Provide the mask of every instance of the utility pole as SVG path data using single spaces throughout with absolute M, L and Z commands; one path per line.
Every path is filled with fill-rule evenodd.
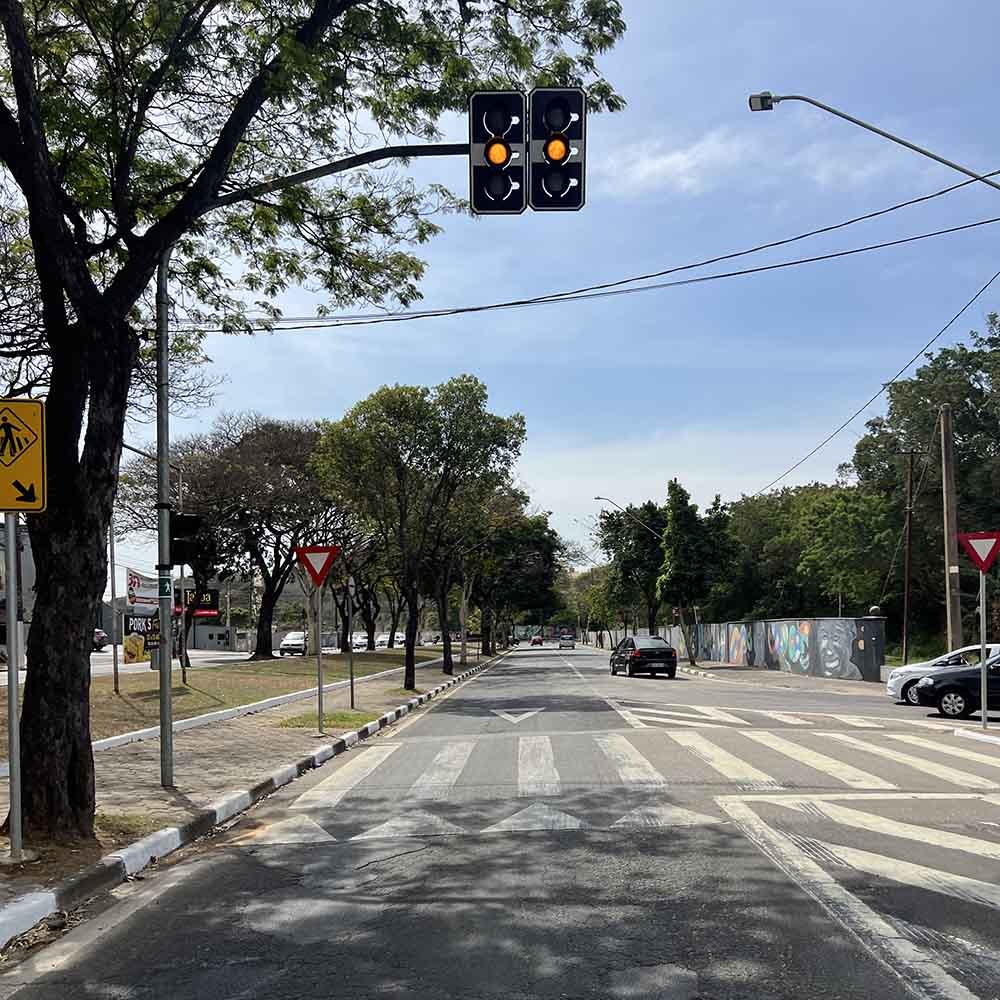
M 913 459 L 914 451 L 906 452 L 907 461 L 906 490 L 904 560 L 904 593 L 902 635 L 902 660 L 904 666 L 908 663 L 908 638 L 910 614 L 911 584 L 912 528 L 913 502 Z
M 952 412 L 950 404 L 942 404 L 940 409 L 941 423 L 943 522 L 945 565 L 945 589 L 948 649 L 956 649 L 962 645 L 962 633 L 959 568 L 958 561 L 957 513 L 953 446 Z
M 112 512 L 109 522 L 109 551 L 110 573 L 110 588 L 112 615 L 112 632 L 111 637 L 113 664 L 113 689 L 115 694 L 119 694 L 119 660 L 117 642 L 119 622 L 116 600 L 116 572 L 114 516 Z

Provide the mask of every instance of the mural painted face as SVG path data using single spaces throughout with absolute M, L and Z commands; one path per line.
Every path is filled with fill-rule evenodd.
M 856 623 L 841 619 L 820 619 L 817 623 L 817 639 L 819 670 L 822 676 L 843 679 L 862 679 L 862 674 L 852 660 L 856 639 Z

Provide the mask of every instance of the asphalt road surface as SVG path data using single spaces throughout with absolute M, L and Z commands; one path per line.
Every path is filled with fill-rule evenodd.
M 518 650 L 423 713 L 283 789 L 218 836 L 189 849 L 139 883 L 117 890 L 112 905 L 27 963 L 0 978 L 0 996 L 31 1000 L 103 997 L 176 1000 L 326 997 L 504 998 L 668 998 L 674 1000 L 845 998 L 965 1000 L 1000 996 L 1000 746 L 965 738 L 936 716 L 870 696 L 767 688 L 752 681 L 609 677 L 605 654 L 547 648 Z

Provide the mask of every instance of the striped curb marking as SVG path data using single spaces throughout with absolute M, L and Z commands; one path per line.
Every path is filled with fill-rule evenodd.
M 15 937 L 26 932 L 50 914 L 73 909 L 98 893 L 112 889 L 153 862 L 196 840 L 266 796 L 387 727 L 444 691 L 478 674 L 503 658 L 506 653 L 466 671 L 425 693 L 414 697 L 358 730 L 344 734 L 292 764 L 282 766 L 251 787 L 231 794 L 210 805 L 193 819 L 182 825 L 163 828 L 107 856 L 51 890 L 26 892 L 0 907 L 0 950 Z

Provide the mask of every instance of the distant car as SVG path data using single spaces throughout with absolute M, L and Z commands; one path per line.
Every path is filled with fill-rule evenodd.
M 565 648 L 574 649 L 575 647 L 575 640 L 573 636 L 568 634 L 564 634 L 559 637 L 559 649 Z
M 384 633 L 377 636 L 375 642 L 376 648 L 384 648 L 388 647 L 389 639 L 390 637 L 388 633 Z
M 282 640 L 279 647 L 279 652 L 281 656 L 290 655 L 304 655 L 306 650 L 306 640 L 305 633 L 301 631 L 294 631 L 287 634 Z
M 352 649 L 355 651 L 365 651 L 368 647 L 367 637 L 361 637 L 355 636 L 352 640 Z
M 93 634 L 93 651 L 98 652 L 102 651 L 104 647 L 108 644 L 109 638 L 107 634 L 103 629 L 95 628 Z
M 965 718 L 981 708 L 981 669 L 979 665 L 972 667 L 945 669 L 929 674 L 919 680 L 916 685 L 919 703 L 924 706 L 936 707 L 941 715 L 947 718 Z M 987 659 L 988 679 L 988 709 L 1000 708 L 1000 655 Z
M 615 676 L 621 669 L 629 678 L 638 673 L 644 672 L 652 676 L 659 672 L 666 673 L 669 678 L 675 678 L 677 667 L 677 652 L 662 636 L 634 636 L 623 639 L 615 648 L 610 657 L 610 673 Z
M 888 676 L 886 684 L 886 694 L 896 702 L 903 701 L 915 706 L 920 704 L 916 686 L 918 681 L 927 675 L 951 668 L 971 667 L 978 665 L 981 649 L 980 645 L 976 644 L 954 650 L 935 659 L 912 664 L 892 670 Z M 1000 655 L 1000 644 L 987 644 L 987 658 Z
M 531 636 L 530 645 L 533 646 L 543 646 L 543 637 L 539 635 Z

